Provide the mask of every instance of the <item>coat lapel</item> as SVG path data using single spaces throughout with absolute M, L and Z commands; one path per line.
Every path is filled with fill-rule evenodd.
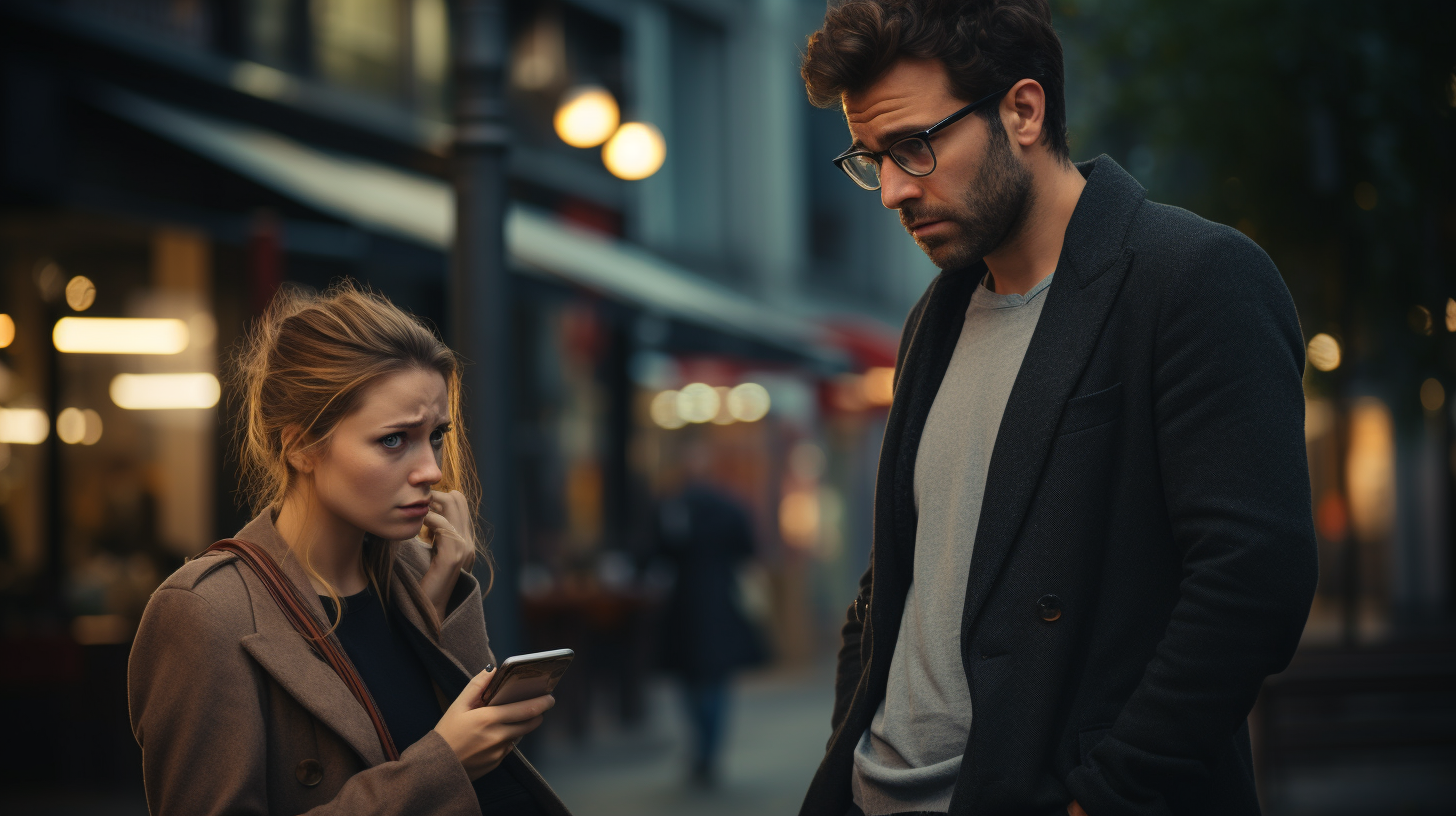
M 962 635 L 965 644 L 1022 523 L 1038 484 L 1062 413 L 1086 366 L 1131 261 L 1131 253 L 1123 248 L 1124 238 L 1136 210 L 1143 202 L 1145 190 L 1105 155 L 1081 167 L 1088 181 L 1070 220 L 1054 280 L 1047 292 L 1047 299 L 1007 403 L 992 454 L 969 575 Z
M 385 756 L 369 715 L 353 696 L 343 681 L 293 628 L 259 579 L 248 568 L 239 569 L 251 596 L 256 632 L 241 639 L 243 647 L 278 684 L 303 707 L 348 743 L 369 767 L 384 762 Z M 311 612 L 322 622 L 328 622 L 324 609 L 303 568 L 274 526 L 269 512 L 265 511 L 236 536 L 261 547 L 272 556 L 308 603 Z

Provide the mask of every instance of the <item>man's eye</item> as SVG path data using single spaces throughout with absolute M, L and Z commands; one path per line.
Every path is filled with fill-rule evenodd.
M 398 448 L 403 442 L 403 438 L 402 434 L 395 433 L 383 437 L 380 441 L 383 446 L 391 449 Z

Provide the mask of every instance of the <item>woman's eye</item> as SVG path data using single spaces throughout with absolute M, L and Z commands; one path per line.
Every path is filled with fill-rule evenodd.
M 443 444 L 444 432 L 443 430 L 435 430 L 431 435 L 430 439 L 432 445 L 438 447 Z
M 380 441 L 384 447 L 391 449 L 397 448 L 401 446 L 403 442 L 403 435 L 396 433 L 383 437 Z

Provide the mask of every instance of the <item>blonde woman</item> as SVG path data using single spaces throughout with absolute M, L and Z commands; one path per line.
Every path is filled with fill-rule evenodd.
M 146 608 L 130 657 L 129 694 L 132 729 L 142 748 L 147 803 L 153 814 L 567 814 L 567 810 L 539 775 L 514 749 L 515 742 L 538 726 L 555 701 L 548 696 L 497 707 L 477 704 L 493 664 L 481 605 L 482 589 L 469 570 L 479 551 L 475 522 L 478 490 L 460 423 L 460 361 L 430 330 L 385 300 L 346 283 L 321 295 L 284 291 L 252 332 L 238 361 L 243 402 L 240 454 L 257 514 L 225 552 L 215 548 L 185 565 L 163 583 Z

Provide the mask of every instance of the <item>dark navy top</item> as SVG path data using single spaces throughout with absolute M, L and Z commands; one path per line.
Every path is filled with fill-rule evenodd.
M 464 675 L 423 636 L 409 637 L 414 627 L 392 606 L 387 613 L 371 586 L 362 592 L 342 598 L 344 613 L 335 633 L 379 709 L 395 745 L 402 752 L 433 730 L 443 714 L 434 691 L 432 681 L 453 698 L 463 687 Z M 542 813 L 540 806 L 516 778 L 499 767 L 473 783 L 484 816 L 507 814 L 526 816 Z M 320 596 L 331 623 L 335 619 L 336 609 L 329 598 Z M 431 670 L 462 674 L 462 678 L 432 677 Z M 419 653 L 422 648 L 435 651 L 428 659 Z

